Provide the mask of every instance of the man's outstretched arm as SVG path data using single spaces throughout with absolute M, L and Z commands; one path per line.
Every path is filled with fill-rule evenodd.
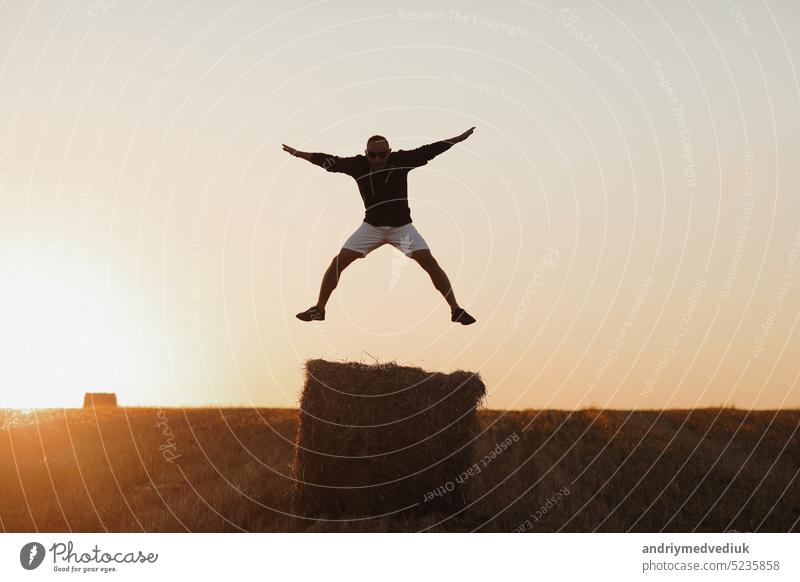
M 405 152 L 404 164 L 413 167 L 418 167 L 424 165 L 429 161 L 440 154 L 449 149 L 455 144 L 465 140 L 474 132 L 474 126 L 463 133 L 450 139 L 433 142 Z
M 469 137 L 475 130 L 475 125 L 456 137 L 444 140 L 453 144 L 463 141 Z
M 334 172 L 345 173 L 351 175 L 359 169 L 358 166 L 359 156 L 347 157 L 343 157 L 317 152 L 303 152 L 282 143 L 283 150 L 296 157 L 302 158 L 312 163 L 321 167 L 329 172 Z
M 307 161 L 311 161 L 312 154 L 308 152 L 303 152 L 289 146 L 285 144 L 282 144 L 283 150 L 296 157 L 300 157 L 307 160 Z

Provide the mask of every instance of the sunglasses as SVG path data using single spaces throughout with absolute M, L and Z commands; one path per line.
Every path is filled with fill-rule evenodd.
M 376 157 L 383 158 L 390 152 L 369 152 L 368 150 L 367 154 L 370 158 L 374 158 Z

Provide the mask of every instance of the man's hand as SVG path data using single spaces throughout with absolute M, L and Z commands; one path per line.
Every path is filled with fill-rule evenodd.
M 312 154 L 307 152 L 300 151 L 285 144 L 282 144 L 283 150 L 287 152 L 293 156 L 302 158 L 310 162 Z
M 475 127 L 474 126 L 469 129 L 463 133 L 458 136 L 455 137 L 450 140 L 449 141 L 453 143 L 457 143 L 465 140 L 466 139 L 472 134 L 475 129 Z

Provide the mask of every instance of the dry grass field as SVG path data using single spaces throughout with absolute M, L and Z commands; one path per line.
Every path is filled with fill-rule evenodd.
M 413 519 L 386 517 L 353 521 L 314 520 L 291 516 L 291 468 L 299 412 L 294 409 L 199 409 L 101 408 L 95 410 L 59 409 L 28 411 L 0 410 L 0 528 L 6 532 L 273 531 L 396 531 L 569 532 L 742 531 L 773 532 L 800 531 L 800 410 L 746 412 L 734 409 L 646 411 L 504 411 L 479 410 L 481 433 L 475 444 L 476 472 L 442 489 L 443 496 L 462 488 L 470 504 L 457 515 L 429 513 Z

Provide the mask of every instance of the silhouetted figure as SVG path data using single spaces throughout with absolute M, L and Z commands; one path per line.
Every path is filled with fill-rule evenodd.
M 473 127 L 456 137 L 424 145 L 413 150 L 392 152 L 385 137 L 376 134 L 368 139 L 364 155 L 340 157 L 323 153 L 302 152 L 283 144 L 283 149 L 294 156 L 302 158 L 331 172 L 345 173 L 356 180 L 366 210 L 363 222 L 347 240 L 327 269 L 322 280 L 317 304 L 295 316 L 303 321 L 325 320 L 325 304 L 337 285 L 343 270 L 355 260 L 364 257 L 373 250 L 387 243 L 392 245 L 419 264 L 429 275 L 434 285 L 451 307 L 451 321 L 467 325 L 476 322 L 457 302 L 446 274 L 432 255 L 427 243 L 412 223 L 407 195 L 407 175 L 410 170 L 421 166 L 472 134 L 475 128 Z

